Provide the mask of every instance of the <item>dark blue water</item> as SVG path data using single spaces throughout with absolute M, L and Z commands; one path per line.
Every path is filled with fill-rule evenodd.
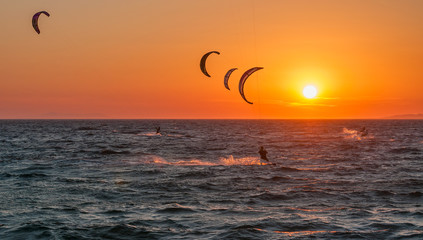
M 311 239 L 423 239 L 423 121 L 413 120 L 141 120 L 1 120 L 0 128 L 0 239 Z M 267 149 L 270 160 L 278 165 L 260 165 L 257 151 L 262 144 Z M 365 125 L 370 134 L 363 137 L 356 131 Z M 155 134 L 156 126 L 161 126 L 162 134 Z

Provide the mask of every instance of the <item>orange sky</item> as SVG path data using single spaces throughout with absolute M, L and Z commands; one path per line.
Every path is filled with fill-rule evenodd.
M 210 1 L 188 0 L 76 0 L 68 1 L 46 0 L 0 1 L 0 118 L 382 118 L 390 115 L 423 113 L 423 0 L 289 0 L 216 0 Z M 250 77 L 245 86 L 246 96 L 254 105 L 245 103 L 239 94 L 237 84 L 243 72 L 256 65 L 265 68 Z M 204 53 L 212 50 L 221 51 L 220 55 L 210 55 L 207 68 L 212 77 L 208 78 L 201 73 L 198 62 Z M 47 10 L 52 16 L 40 16 L 40 36 L 32 29 L 31 20 L 33 13 Z M 308 84 L 313 84 L 320 90 L 316 99 L 307 99 L 302 96 L 302 88 Z M 224 89 L 223 77 L 228 69 L 238 67 L 229 80 L 231 91 Z

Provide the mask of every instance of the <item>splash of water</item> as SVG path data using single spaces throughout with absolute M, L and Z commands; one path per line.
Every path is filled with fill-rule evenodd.
M 162 137 L 160 136 L 168 137 L 181 138 L 185 136 L 181 134 L 170 134 L 163 132 L 158 133 L 156 132 L 146 132 L 144 133 L 140 133 L 136 135 L 141 136 L 158 137 Z
M 231 155 L 227 158 L 220 158 L 219 165 L 224 165 L 228 166 L 233 165 L 262 165 L 261 161 L 260 160 L 258 157 L 249 157 L 239 158 L 235 158 Z M 262 164 L 264 165 L 265 165 L 264 163 Z
M 136 135 L 143 136 L 164 136 L 160 133 L 154 132 L 148 132 L 144 133 L 140 133 Z
M 220 158 L 218 162 L 214 163 L 215 162 L 204 161 L 196 159 L 187 160 L 173 161 L 169 161 L 160 157 L 156 156 L 152 158 L 154 159 L 149 163 L 168 165 L 192 166 L 226 166 L 243 165 L 247 166 L 254 165 L 268 165 L 268 163 L 262 163 L 258 157 L 254 157 L 234 158 L 231 154 L 230 156 L 226 158 L 224 157 Z
M 372 138 L 374 137 L 370 135 L 364 136 L 363 135 L 361 132 L 353 129 L 343 128 L 343 132 L 345 140 L 346 139 L 352 139 L 360 141 L 364 139 Z
M 210 166 L 217 165 L 217 164 L 205 161 L 198 160 L 196 159 L 187 160 L 183 160 L 172 162 L 174 161 L 169 161 L 160 157 L 156 156 L 154 156 L 152 161 L 149 162 L 154 164 L 171 165 L 175 165 L 192 166 L 201 165 L 206 166 Z

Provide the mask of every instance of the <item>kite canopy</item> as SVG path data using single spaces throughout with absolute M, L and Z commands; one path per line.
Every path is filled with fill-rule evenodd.
M 200 64 L 200 68 L 204 75 L 207 75 L 205 76 L 211 77 L 208 73 L 206 69 L 206 61 L 209 55 L 213 53 L 215 53 L 219 55 L 220 55 L 220 53 L 216 51 L 212 51 L 207 53 L 201 58 Z
M 50 15 L 48 12 L 44 11 L 40 11 L 35 14 L 34 15 L 32 19 L 32 24 L 35 31 L 39 34 L 40 34 L 40 31 L 38 25 L 38 20 L 41 14 L 45 14 L 48 18 Z
M 254 103 L 248 101 L 245 96 L 244 93 L 244 85 L 249 76 L 255 72 L 259 70 L 263 69 L 263 67 L 255 67 L 246 71 L 242 76 L 239 83 L 239 91 L 242 97 L 247 103 L 252 104 Z
M 230 90 L 229 85 L 228 87 L 228 82 L 231 75 L 233 71 L 237 70 L 237 68 L 233 68 L 229 70 L 226 74 L 224 78 L 224 84 L 227 89 Z

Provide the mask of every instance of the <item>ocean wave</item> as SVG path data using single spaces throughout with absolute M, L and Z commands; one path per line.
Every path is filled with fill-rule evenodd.
M 289 200 L 294 198 L 297 196 L 294 194 L 289 196 L 285 194 L 281 194 L 267 193 L 262 193 L 262 194 L 251 196 L 251 198 L 253 198 L 262 200 L 267 201 L 274 201 Z
M 222 186 L 208 182 L 204 182 L 206 183 L 201 183 L 197 185 L 194 185 L 198 188 L 202 190 L 215 191 L 227 191 L 227 188 L 223 189 Z
M 293 178 L 287 177 L 278 176 L 274 176 L 269 179 L 269 180 L 279 182 L 277 181 L 290 180 Z
M 121 215 L 127 212 L 121 210 L 115 209 L 111 209 L 113 210 L 108 210 L 104 212 L 103 213 L 103 214 L 108 215 Z
M 165 171 L 158 169 L 144 169 L 140 171 L 140 175 L 155 175 L 164 174 L 165 172 Z
M 121 180 L 123 179 L 116 179 L 118 180 L 114 180 L 114 184 L 117 185 L 124 185 L 131 184 L 131 181 Z M 130 191 L 128 190 L 127 190 L 125 191 Z
M 225 150 L 228 148 L 224 147 L 210 147 L 205 149 L 208 151 L 220 151 Z
M 379 196 L 391 196 L 395 195 L 395 193 L 390 191 L 384 190 L 375 190 L 374 193 Z
M 193 170 L 193 171 L 186 172 L 182 172 L 177 175 L 178 178 L 184 179 L 188 178 L 195 179 L 201 178 L 212 177 L 216 175 L 213 172 L 209 171 L 197 171 Z
M 101 179 L 82 178 L 79 177 L 58 177 L 57 180 L 61 182 L 70 183 L 78 183 L 76 184 L 85 183 L 92 183 L 96 184 L 101 183 L 105 183 L 105 181 Z
M 374 223 L 371 223 L 366 226 L 371 229 L 387 230 L 391 231 L 398 230 L 405 227 L 406 228 L 410 228 L 417 227 L 413 224 L 409 223 L 385 223 L 378 222 Z
M 421 153 L 421 150 L 417 148 L 409 147 L 403 147 L 399 148 L 394 148 L 389 151 L 390 153 L 399 154 L 407 154 L 405 153 L 417 154 Z
M 421 211 L 418 211 L 411 213 L 411 215 L 417 217 L 422 218 L 423 216 L 423 212 Z
M 125 134 L 127 134 L 140 135 L 139 131 L 135 130 L 124 130 L 120 131 L 120 133 Z
M 21 178 L 41 178 L 48 177 L 49 175 L 41 173 L 24 173 L 16 175 Z
M 4 172 L 0 174 L 1 179 L 2 178 L 6 178 L 13 177 L 13 175 L 5 172 Z
M 255 226 L 253 225 L 244 225 L 246 224 L 238 226 L 233 227 L 227 226 L 221 228 L 224 229 L 229 229 L 225 231 L 226 232 L 221 233 L 214 238 L 217 239 L 264 239 L 263 233 Z
M 67 238 L 72 239 L 119 239 L 123 240 L 138 239 L 158 239 L 159 234 L 153 230 L 149 230 L 147 227 L 128 224 L 114 224 L 110 225 L 101 225 L 87 226 L 74 235 L 70 234 Z
M 92 127 L 87 126 L 83 126 L 78 128 L 75 130 L 84 131 L 99 130 L 100 130 L 100 129 Z
M 240 203 L 231 199 L 217 199 L 209 198 L 211 199 L 207 199 L 208 204 L 209 203 L 218 204 L 230 205 L 236 204 Z M 218 209 L 212 208 L 209 210 L 214 211 L 226 211 L 229 209 L 223 208 L 225 209 L 220 208 Z
M 395 239 L 400 239 L 411 240 L 415 239 L 417 240 L 421 240 L 423 237 L 423 230 L 419 229 L 404 229 L 395 234 Z
M 99 152 L 99 153 L 103 155 L 121 154 L 129 154 L 132 152 L 128 151 L 117 151 L 109 149 L 106 149 Z
M 397 185 L 401 187 L 419 187 L 423 186 L 423 179 L 415 178 L 410 178 L 408 179 L 403 179 L 393 182 Z
M 413 191 L 415 192 L 411 192 L 407 194 L 406 195 L 410 197 L 414 197 L 418 198 L 423 197 L 423 193 L 419 191 Z
M 291 239 L 302 239 L 319 238 L 330 239 L 337 238 L 340 233 L 344 236 L 351 235 L 351 233 L 341 228 L 323 223 L 315 222 L 304 220 L 305 223 L 291 224 L 282 222 L 276 219 L 269 218 L 268 218 L 254 222 L 248 222 L 239 224 L 235 226 L 226 226 L 227 231 L 219 235 L 219 239 Z M 337 229 L 335 230 L 329 230 L 331 229 Z
M 171 204 L 171 205 L 164 208 L 160 209 L 155 212 L 159 213 L 169 213 L 173 214 L 190 213 L 195 213 L 196 211 L 189 207 L 184 206 L 174 203 L 176 204 Z
M 355 151 L 361 148 L 357 145 L 352 143 L 347 144 L 349 143 L 343 143 L 345 144 L 341 144 L 337 147 L 341 150 L 344 151 Z
M 289 167 L 281 167 L 279 169 L 282 171 L 291 172 L 295 172 L 302 171 L 300 169 Z
M 303 167 L 297 168 L 297 170 L 301 171 L 305 171 L 322 172 L 328 172 L 333 171 L 333 168 L 325 167 L 321 167 L 318 166 L 314 167 Z
M 52 229 L 45 224 L 40 222 L 31 222 L 23 224 L 19 226 L 11 229 L 5 232 L 6 233 L 3 239 L 49 239 L 53 237 Z
M 125 148 L 129 148 L 134 146 L 131 144 L 121 144 L 117 145 L 114 145 L 110 147 L 117 148 L 122 148 L 120 149 Z
M 286 192 L 289 196 L 295 196 L 295 198 L 302 199 L 318 198 L 321 199 L 327 198 L 340 199 L 348 199 L 348 197 L 344 194 L 336 190 L 324 189 L 319 189 L 312 187 L 314 186 L 309 186 L 305 186 L 295 187 Z
M 71 206 L 66 206 L 61 209 L 60 210 L 68 213 L 72 213 L 72 212 L 76 213 L 80 213 L 80 211 L 77 207 Z

